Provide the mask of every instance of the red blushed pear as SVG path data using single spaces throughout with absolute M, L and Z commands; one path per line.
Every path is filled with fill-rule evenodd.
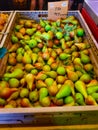
M 29 100 L 28 98 L 22 98 L 20 103 L 22 107 L 32 107 L 32 105 Z
M 48 65 L 50 65 L 55 62 L 55 59 L 52 57 L 50 57 L 47 62 Z
M 55 62 L 51 64 L 51 68 L 52 70 L 56 70 L 58 66 L 58 64 L 59 63 Z
M 48 89 L 49 95 L 54 96 L 56 95 L 58 91 L 58 87 L 56 81 L 54 81 L 52 85 L 48 87 Z
M 42 47 L 43 49 L 44 44 L 45 43 L 41 42 L 37 44 L 37 47 L 41 49 Z
M 90 95 L 89 94 L 85 100 L 86 105 L 93 105 L 98 106 L 98 105 L 95 99 Z
M 55 50 L 58 56 L 59 55 L 62 53 L 62 49 L 60 48 L 58 48 Z
M 95 79 L 93 79 L 85 86 L 89 87 L 98 86 L 98 81 Z
M 47 76 L 42 70 L 41 72 L 39 72 L 35 78 L 37 80 L 44 80 L 48 77 Z
M 10 97 L 12 93 L 18 90 L 17 88 L 12 88 L 6 87 L 4 88 L 0 88 L 0 97 L 6 99 Z
M 58 75 L 56 78 L 57 83 L 59 84 L 63 84 L 66 79 L 66 77 L 61 75 Z
M 53 43 L 56 45 L 59 45 L 60 44 L 60 40 L 58 39 L 54 39 Z
M 35 89 L 34 80 L 35 80 L 35 76 L 33 74 L 29 73 L 25 76 L 25 78 L 27 85 L 28 89 L 31 90 L 31 91 Z
M 53 47 L 53 41 L 52 40 L 48 40 L 47 43 L 47 47 Z
M 50 56 L 49 52 L 48 51 L 44 51 L 46 52 L 43 52 L 42 57 L 44 60 L 49 60 Z
M 52 99 L 51 99 L 54 105 L 56 106 L 60 106 L 64 105 L 64 103 L 63 98 L 57 99 L 56 97 L 52 97 Z

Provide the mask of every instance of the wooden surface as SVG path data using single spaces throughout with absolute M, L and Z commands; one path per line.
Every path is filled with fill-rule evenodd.
M 91 125 L 75 125 L 61 126 L 51 126 L 43 127 L 39 127 L 25 126 L 19 126 L 21 127 L 13 126 L 7 126 L 3 127 L 5 126 L 0 126 L 0 130 L 30 130 L 28 129 L 33 130 L 98 130 L 98 124 L 95 124 Z

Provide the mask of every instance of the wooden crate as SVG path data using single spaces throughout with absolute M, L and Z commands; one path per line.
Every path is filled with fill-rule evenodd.
M 0 124 L 16 124 L 18 125 L 31 124 L 34 126 L 40 126 L 63 125 L 67 124 L 65 125 L 86 124 L 97 124 L 98 120 L 98 106 L 68 106 L 64 107 L 52 107 L 30 108 L 1 108 L 0 111 Z M 96 41 L 93 36 L 79 11 L 70 11 L 69 10 L 68 15 L 75 15 L 79 20 L 86 33 L 86 36 L 91 46 L 91 50 L 90 51 L 93 63 L 96 71 L 95 70 L 97 77 L 98 75 L 98 45 Z M 16 20 L 18 19 L 16 18 L 22 17 L 34 19 L 39 20 L 40 17 L 38 16 L 45 16 L 44 19 L 46 19 L 47 12 L 45 11 L 25 11 L 27 12 L 21 11 L 15 11 L 13 17 L 13 18 L 7 31 L 10 31 L 10 33 L 6 36 L 5 37 L 3 41 L 4 42 L 4 46 L 8 48 L 9 49 L 11 45 L 11 44 L 9 40 L 11 33 L 12 30 Z M 4 71 L 2 73 L 3 68 L 5 68 L 7 61 L 7 53 L 4 58 L 0 61 L 0 67 L 1 67 L 0 71 L 1 77 Z

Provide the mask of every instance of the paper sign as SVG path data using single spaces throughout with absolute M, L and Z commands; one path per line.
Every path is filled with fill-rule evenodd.
M 57 20 L 59 18 L 65 18 L 67 14 L 68 10 L 68 0 L 64 1 L 56 2 L 48 2 L 48 19 L 55 20 Z

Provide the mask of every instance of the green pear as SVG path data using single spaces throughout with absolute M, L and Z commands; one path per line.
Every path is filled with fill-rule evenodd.
M 40 100 L 40 104 L 44 107 L 49 107 L 51 103 L 49 96 L 45 97 Z
M 57 71 L 58 74 L 61 75 L 65 75 L 66 71 L 65 67 L 63 66 L 58 66 Z
M 98 105 L 95 99 L 90 95 L 89 94 L 85 100 L 86 105 L 93 105 L 98 106 Z
M 46 83 L 42 80 L 37 80 L 36 83 L 36 88 L 39 89 L 43 87 L 47 87 Z
M 43 19 L 39 19 L 41 20 L 39 22 L 42 27 L 45 27 L 46 25 L 46 24 Z
M 71 55 L 63 52 L 59 55 L 60 60 L 65 60 L 71 57 Z
M 83 67 L 78 64 L 75 64 L 74 67 L 76 71 L 79 71 L 84 74 L 87 73 L 83 68 Z
M 85 98 L 87 98 L 88 94 L 87 95 L 86 85 L 83 81 L 79 80 L 75 82 L 75 87 L 77 91 L 81 93 L 84 97 Z
M 27 52 L 25 52 L 23 58 L 22 57 L 22 62 L 25 64 L 31 64 L 32 63 L 32 59 L 31 58 Z
M 36 28 L 27 28 L 26 30 L 26 34 L 31 35 L 29 36 L 33 35 L 36 30 Z
M 81 61 L 83 64 L 91 63 L 89 62 L 91 61 L 89 56 L 83 53 L 80 53 L 81 57 L 80 55 Z
M 54 61 L 55 61 L 53 57 L 50 57 L 47 62 L 48 65 L 52 65 L 50 64 L 54 63 Z
M 56 98 L 59 99 L 70 95 L 71 93 L 71 89 L 69 85 L 65 84 L 64 85 L 63 84 L 56 95 Z
M 74 82 L 78 80 L 78 76 L 76 72 L 69 70 L 68 69 L 67 74 L 68 79 L 73 81 Z
M 96 92 L 92 93 L 91 95 L 96 101 L 97 103 L 98 101 L 98 93 Z
M 87 92 L 89 95 L 93 93 L 98 91 L 98 85 L 94 85 L 96 86 L 87 87 Z
M 51 86 L 53 84 L 54 80 L 53 78 L 47 78 L 46 77 L 45 82 L 47 86 Z
M 29 93 L 29 90 L 26 88 L 22 88 L 20 91 L 20 97 L 23 98 L 28 97 Z
M 18 79 L 14 78 L 10 78 L 12 79 L 9 79 L 9 85 L 11 88 L 15 88 L 19 87 L 19 83 L 20 84 Z
M 26 73 L 25 80 L 27 84 L 28 89 L 32 91 L 33 90 L 35 89 L 34 81 L 35 79 L 34 75 L 30 73 L 28 73 L 27 75 Z
M 32 69 L 30 73 L 34 75 L 37 75 L 38 74 L 38 70 L 36 69 Z
M 15 69 L 14 70 L 12 73 L 6 73 L 2 76 L 5 78 L 15 78 L 19 79 L 23 77 L 24 73 L 22 69 L 17 68 Z
M 93 79 L 85 86 L 89 87 L 98 86 L 98 82 L 97 79 Z
M 64 103 L 67 104 L 67 105 L 75 102 L 75 98 L 74 100 L 73 96 L 68 96 L 64 98 Z
M 39 89 L 39 101 L 43 99 L 43 98 L 48 96 L 48 88 L 43 88 L 45 87 Z
M 16 58 L 17 62 L 21 63 L 22 61 L 23 56 L 20 52 L 19 54 L 17 54 Z
M 17 32 L 24 26 L 20 24 L 16 24 L 14 28 L 16 32 L 17 30 Z
M 57 76 L 57 72 L 52 70 L 53 71 L 45 72 L 46 76 L 47 75 L 51 78 L 55 79 Z
M 13 43 L 18 43 L 18 41 L 19 41 L 17 37 L 13 34 L 11 37 L 12 44 Z
M 64 84 L 69 85 L 71 89 L 72 94 L 74 97 L 75 93 L 74 82 L 73 81 L 68 79 L 69 80 L 65 80 Z
M 1 82 L 0 80 L 0 88 L 2 88 L 9 87 L 9 83 L 6 81 L 2 80 Z
M 78 103 L 80 105 L 86 105 L 84 99 L 83 95 L 82 94 L 78 92 L 78 93 L 75 94 L 75 99 L 77 104 Z
M 82 82 L 89 83 L 90 82 L 92 78 L 91 77 L 89 74 L 86 73 L 82 75 L 79 80 L 84 81 Z
M 32 107 L 32 105 L 29 99 L 27 98 L 22 98 L 20 102 L 22 108 L 23 107 Z
M 0 106 L 2 106 L 6 105 L 6 100 L 2 98 L 0 98 Z
M 39 96 L 38 92 L 35 88 L 35 90 L 30 92 L 29 94 L 29 98 L 32 103 L 36 102 L 38 100 Z

